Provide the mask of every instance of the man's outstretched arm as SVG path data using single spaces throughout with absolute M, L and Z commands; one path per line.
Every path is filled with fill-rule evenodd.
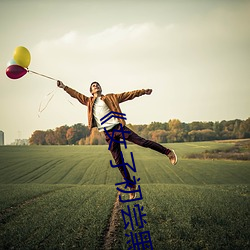
M 89 97 L 87 97 L 84 95 L 69 87 L 63 84 L 63 82 L 58 80 L 57 83 L 57 85 L 58 87 L 63 89 L 70 95 L 74 98 L 78 99 L 78 101 L 84 105 L 87 105 L 87 103 L 89 99 Z
M 138 90 L 127 92 L 122 93 L 120 94 L 116 94 L 116 95 L 118 99 L 119 103 L 134 99 L 136 97 L 138 97 L 144 95 L 144 94 L 149 95 L 152 93 L 152 89 L 141 89 L 143 90 Z

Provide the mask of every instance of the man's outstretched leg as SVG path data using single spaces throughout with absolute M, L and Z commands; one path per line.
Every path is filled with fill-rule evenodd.
M 149 148 L 165 155 L 168 157 L 172 165 L 176 165 L 177 163 L 177 156 L 174 151 L 165 147 L 160 144 L 150 140 L 145 139 L 141 137 L 125 126 L 123 127 L 124 131 L 130 131 L 130 133 L 129 134 L 125 136 L 126 140 L 143 147 Z

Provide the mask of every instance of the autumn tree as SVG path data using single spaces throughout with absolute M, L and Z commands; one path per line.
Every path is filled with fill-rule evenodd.
M 57 140 L 56 136 L 55 131 L 50 129 L 51 130 L 47 130 L 45 134 L 45 137 L 46 145 L 55 145 L 57 144 Z
M 90 135 L 87 139 L 86 137 L 86 144 L 95 145 L 101 145 L 106 144 L 106 142 L 104 134 L 99 132 L 97 128 L 93 128 L 91 131 Z
M 71 127 L 67 130 L 66 134 L 66 138 L 68 142 L 69 145 L 71 145 L 75 143 L 75 131 L 73 127 Z
M 168 142 L 179 142 L 183 141 L 183 131 L 182 126 L 183 126 L 179 119 L 173 119 L 171 121 L 170 119 L 168 123 L 169 129 L 169 131 L 167 136 Z
M 246 119 L 248 120 L 242 122 L 239 128 L 240 136 L 240 138 L 250 138 L 250 118 Z
M 79 144 L 79 141 L 81 145 L 85 139 L 88 135 L 89 137 L 90 132 L 87 126 L 84 125 L 80 123 L 79 123 L 72 126 L 68 129 L 66 134 L 66 138 L 68 142 L 68 144 Z M 81 139 L 81 143 L 80 141 Z
M 203 129 L 201 130 L 193 130 L 188 133 L 189 137 L 190 137 L 190 141 L 207 141 L 216 139 L 216 135 L 214 131 L 210 129 Z
M 167 123 L 155 122 L 151 122 L 151 124 L 147 126 L 148 131 L 163 130 L 168 130 L 168 126 Z
M 150 132 L 152 140 L 159 143 L 163 143 L 167 142 L 167 134 L 168 134 L 166 130 L 159 130 L 161 129 L 153 131 Z
M 35 131 L 34 131 L 29 140 L 29 143 L 32 145 L 44 145 L 46 144 L 45 137 L 46 133 L 45 131 L 37 130 Z
M 60 145 L 65 145 L 69 144 L 67 142 L 66 134 L 69 127 L 66 125 L 58 127 L 55 130 L 55 134 L 57 143 L 55 144 Z

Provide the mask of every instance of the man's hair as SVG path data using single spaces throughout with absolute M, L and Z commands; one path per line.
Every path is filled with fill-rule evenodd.
M 90 93 L 92 93 L 92 85 L 95 83 L 99 85 L 100 87 L 101 85 L 97 82 L 95 81 L 91 83 L 90 88 Z

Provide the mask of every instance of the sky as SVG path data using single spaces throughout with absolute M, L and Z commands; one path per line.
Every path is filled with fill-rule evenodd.
M 77 123 L 87 124 L 87 108 L 56 86 L 56 81 L 48 79 L 32 73 L 28 73 L 20 79 L 12 80 L 6 76 L 7 63 L 13 58 L 13 53 L 16 47 L 23 46 L 29 50 L 31 57 L 29 69 L 62 81 L 66 85 L 90 97 L 89 88 L 90 82 L 97 81 L 102 85 L 103 94 L 116 93 L 149 88 L 153 89 L 152 93 L 121 104 L 121 108 L 130 124 L 149 124 L 154 121 L 167 122 L 171 119 L 178 119 L 186 123 L 194 121 L 217 121 L 237 119 L 246 120 L 250 115 L 250 1 L 190 0 L 157 0 L 153 1 L 147 0 L 120 1 L 112 0 L 73 0 L 69 1 L 1 0 L 0 7 L 0 128 L 5 134 L 5 144 L 9 144 L 15 140 L 29 138 L 35 130 L 53 129 L 66 124 L 70 126 Z

